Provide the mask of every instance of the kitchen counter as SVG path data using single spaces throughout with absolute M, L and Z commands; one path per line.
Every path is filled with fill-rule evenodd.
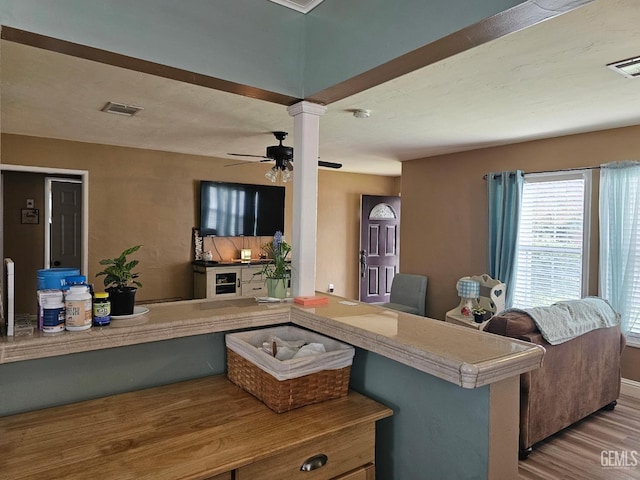
M 395 413 L 390 419 L 381 421 L 376 450 L 376 477 L 392 480 L 423 477 L 427 470 L 433 478 L 517 478 L 519 388 L 520 374 L 540 366 L 545 351 L 534 345 L 447 323 L 328 295 L 329 302 L 327 306 L 303 307 L 291 303 L 259 304 L 249 297 L 214 301 L 207 299 L 148 305 L 149 312 L 130 321 L 118 321 L 107 327 L 47 336 L 37 333 L 33 337 L 0 338 L 0 417 L 210 375 L 222 374 L 226 371 L 224 332 L 274 325 L 292 323 L 353 345 L 357 349 L 351 370 L 350 388 L 391 407 Z
M 129 320 L 114 320 L 110 326 L 79 332 L 65 332 L 49 335 L 37 331 L 34 336 L 14 337 L 3 337 L 0 342 L 0 364 L 145 343 L 202 334 L 291 323 L 304 327 L 378 354 L 465 388 L 475 388 L 540 367 L 544 351 L 540 347 L 523 342 L 448 324 L 438 320 L 420 317 L 373 305 L 346 300 L 329 294 L 329 305 L 305 308 L 291 302 L 260 304 L 249 298 L 213 301 L 205 299 L 148 305 L 149 313 Z

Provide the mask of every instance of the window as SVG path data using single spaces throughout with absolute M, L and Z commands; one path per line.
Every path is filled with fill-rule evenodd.
M 591 172 L 586 170 L 568 172 L 536 174 L 527 174 L 524 181 L 521 216 L 518 235 L 518 252 L 513 307 L 526 308 L 548 305 L 559 301 L 581 298 L 587 294 L 589 235 L 591 184 Z

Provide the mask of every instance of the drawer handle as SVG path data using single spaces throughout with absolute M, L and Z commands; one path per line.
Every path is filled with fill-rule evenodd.
M 300 470 L 306 472 L 318 469 L 326 465 L 328 459 L 327 455 L 323 454 L 319 454 L 308 459 L 301 465 Z

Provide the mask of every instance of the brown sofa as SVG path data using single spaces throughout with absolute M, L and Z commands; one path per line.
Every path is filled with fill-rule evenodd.
M 520 418 L 520 458 L 526 458 L 534 444 L 593 413 L 602 408 L 614 409 L 620 390 L 620 357 L 626 342 L 619 326 L 596 329 L 558 345 L 551 345 L 542 336 L 535 323 L 526 313 L 507 311 L 493 317 L 485 327 L 484 331 L 526 341 L 543 346 L 546 350 L 542 367 L 521 375 Z

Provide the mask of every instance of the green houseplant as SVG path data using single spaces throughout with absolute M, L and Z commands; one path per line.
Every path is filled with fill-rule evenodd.
M 482 306 L 479 305 L 472 308 L 472 314 L 474 315 L 474 319 L 476 323 L 482 323 L 484 320 L 485 316 L 487 312 Z
M 143 286 L 137 279 L 140 274 L 132 270 L 139 264 L 139 260 L 128 260 L 127 257 L 140 249 L 142 245 L 137 245 L 126 249 L 118 256 L 114 258 L 100 260 L 100 265 L 106 266 L 103 271 L 96 274 L 96 277 L 105 275 L 104 284 L 111 300 L 111 314 L 115 316 L 124 315 L 129 315 L 134 312 L 135 300 L 135 296 L 138 288 Z
M 270 260 L 263 267 L 260 273 L 264 276 L 267 288 L 268 296 L 276 298 L 286 298 L 287 283 L 290 276 L 290 269 L 289 262 L 287 258 L 291 251 L 291 247 L 283 238 L 282 232 L 278 231 L 274 235 L 273 240 L 264 244 L 262 248 Z

